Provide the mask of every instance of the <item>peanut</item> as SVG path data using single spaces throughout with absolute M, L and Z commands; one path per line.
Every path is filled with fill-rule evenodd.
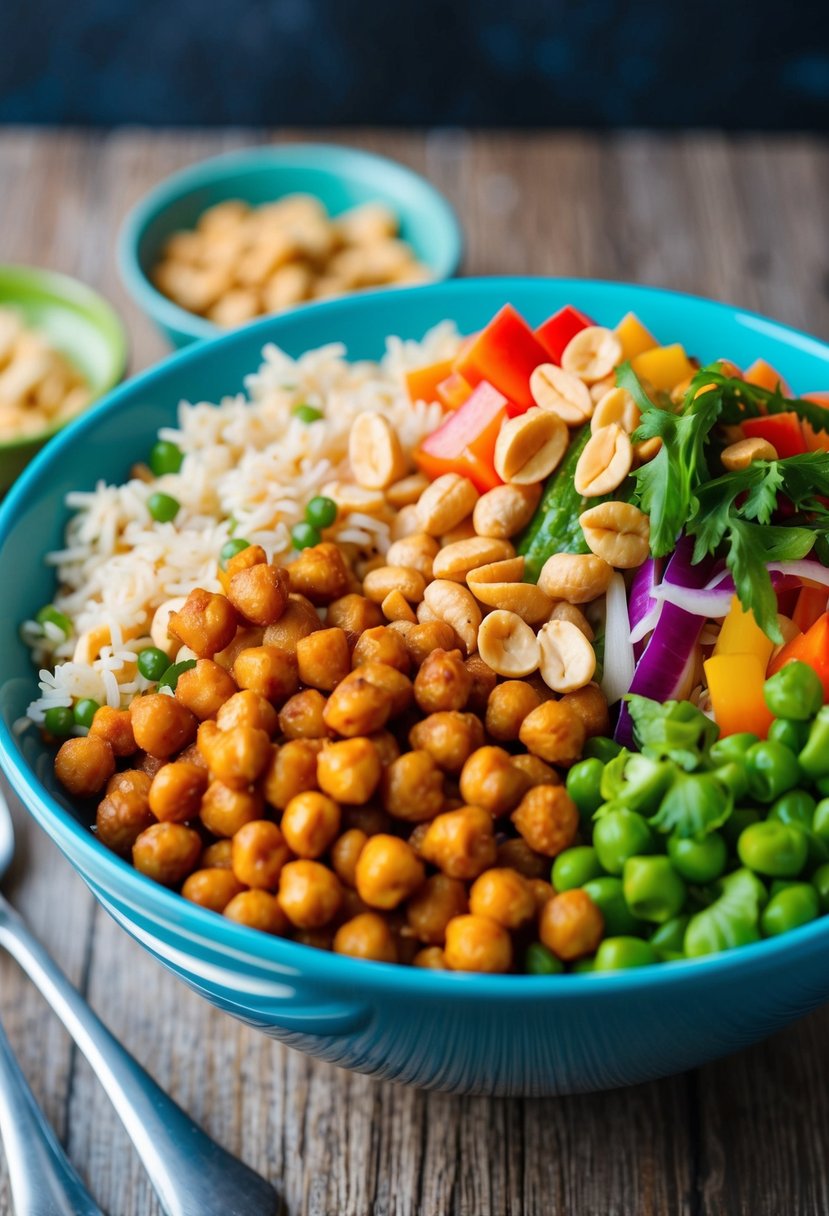
M 467 577 L 467 585 L 477 600 L 489 607 L 506 609 L 516 614 L 529 624 L 536 624 L 547 619 L 553 606 L 550 597 L 536 585 L 522 582 L 524 567 L 524 557 L 516 557 L 494 562 L 470 571 Z
M 483 620 L 478 630 L 478 649 L 482 658 L 497 674 L 511 678 L 527 676 L 537 669 L 540 657 L 539 643 L 532 629 L 517 614 L 504 610 L 497 610 L 488 614 Z
M 402 594 L 398 589 L 394 589 L 386 596 L 381 605 L 382 611 L 387 620 L 415 624 L 417 620 L 415 613 Z
M 478 493 L 472 482 L 456 473 L 447 473 L 436 479 L 423 493 L 417 505 L 417 516 L 421 530 L 433 536 L 440 536 L 463 521 L 472 511 L 478 499 Z
M 397 434 L 385 417 L 378 413 L 366 412 L 355 417 L 349 433 L 349 459 L 354 477 L 358 484 L 368 489 L 383 489 L 401 478 L 406 472 L 407 463 Z
M 565 600 L 572 604 L 588 603 L 607 591 L 614 569 L 604 559 L 591 554 L 584 555 L 559 553 L 551 556 L 545 564 L 539 576 L 538 587 L 553 600 Z
M 472 519 L 476 535 L 500 539 L 506 539 L 518 533 L 530 521 L 541 497 L 541 486 L 509 484 L 495 487 L 480 497 L 474 508 Z
M 592 679 L 596 665 L 596 657 L 592 646 L 578 626 L 566 621 L 554 620 L 545 624 L 539 632 L 537 641 L 540 649 L 540 669 L 543 680 L 553 690 L 560 693 L 571 692 L 583 687 Z
M 756 461 L 770 461 L 778 459 L 778 453 L 771 443 L 759 437 L 757 438 L 746 438 L 731 444 L 722 451 L 721 458 L 723 466 L 730 471 L 736 471 L 743 470 Z
M 473 653 L 477 646 L 477 636 L 482 617 L 479 607 L 470 591 L 455 582 L 439 579 L 429 584 L 425 589 L 423 604 L 433 615 L 433 619 L 444 621 L 452 627 L 468 653 Z
M 413 473 L 389 486 L 385 494 L 386 501 L 393 507 L 398 509 L 408 505 L 416 504 L 429 484 L 428 480 L 423 473 Z
M 357 512 L 374 516 L 383 515 L 387 509 L 384 495 L 381 490 L 372 489 L 349 482 L 337 480 L 328 483 L 320 490 L 321 494 L 332 499 L 338 507 L 340 514 L 344 515 L 353 512 Z
M 586 617 L 575 605 L 563 601 L 556 604 L 550 614 L 549 620 L 562 620 L 570 622 L 580 629 L 589 642 L 593 641 L 595 636 L 594 632 Z
M 433 578 L 433 563 L 440 547 L 438 541 L 424 532 L 417 532 L 392 543 L 386 555 L 386 561 L 389 566 L 400 566 L 409 567 L 420 572 L 427 581 Z
M 623 354 L 621 341 L 613 331 L 601 326 L 589 326 L 574 335 L 562 353 L 561 366 L 565 371 L 577 376 L 587 384 L 591 384 L 601 380 L 608 376 L 622 359 Z
M 630 438 L 619 424 L 613 423 L 595 432 L 588 441 L 577 463 L 573 484 L 578 493 L 586 497 L 593 497 L 611 493 L 616 489 L 630 472 L 633 456 Z
M 591 422 L 591 431 L 595 432 L 605 426 L 615 423 L 619 424 L 630 436 L 635 431 L 639 424 L 641 412 L 635 403 L 630 393 L 625 389 L 616 387 L 605 393 L 596 405 Z
M 398 590 L 407 601 L 417 603 L 423 599 L 425 580 L 422 574 L 417 570 L 409 567 L 388 565 L 372 570 L 367 573 L 363 582 L 363 592 L 368 599 L 380 605 L 393 590 Z
M 566 424 L 558 414 L 545 409 L 531 409 L 522 415 L 506 420 L 502 425 L 495 445 L 494 460 L 495 470 L 504 482 L 519 484 L 535 484 L 545 479 L 559 464 L 568 445 L 569 435 Z
M 540 408 L 548 410 L 556 414 L 569 426 L 576 426 L 586 422 L 590 419 L 593 409 L 593 402 L 586 384 L 580 379 L 553 364 L 543 364 L 534 369 L 530 378 L 530 389 L 533 399 Z
M 435 557 L 433 565 L 433 576 L 437 578 L 463 582 L 470 571 L 484 565 L 512 558 L 515 554 L 512 545 L 506 540 L 475 536 L 444 546 Z
M 586 541 L 592 553 L 602 558 L 617 569 L 635 569 L 647 559 L 649 551 L 649 518 L 632 504 L 612 501 L 596 505 L 581 514 L 579 520 Z

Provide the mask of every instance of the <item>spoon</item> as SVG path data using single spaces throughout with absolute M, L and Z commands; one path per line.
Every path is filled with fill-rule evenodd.
M 208 1137 L 161 1088 L 113 1036 L 27 928 L 20 916 L 0 893 L 0 945 L 12 955 L 43 995 L 88 1061 L 112 1103 L 138 1153 L 167 1216 L 279 1216 L 284 1210 L 274 1187 Z M 8 805 L 0 787 L 0 884 L 8 871 L 14 855 L 14 834 Z

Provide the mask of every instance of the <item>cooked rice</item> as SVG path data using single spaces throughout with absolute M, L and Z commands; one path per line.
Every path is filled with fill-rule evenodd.
M 293 359 L 273 344 L 264 347 L 262 367 L 244 379 L 245 393 L 214 403 L 179 404 L 177 427 L 161 428 L 159 437 L 176 443 L 185 455 L 180 472 L 146 482 L 135 478 L 120 486 L 99 482 L 93 491 L 73 491 L 65 501 L 72 511 L 63 548 L 45 556 L 56 572 L 55 607 L 73 622 L 69 639 L 55 625 L 25 621 L 21 632 L 40 671 L 40 696 L 28 709 L 29 720 L 42 724 L 46 710 L 84 696 L 114 707 L 123 706 L 151 684 L 137 670 L 135 655 L 147 644 L 153 613 L 162 603 L 198 587 L 218 591 L 218 552 L 233 532 L 263 547 L 271 560 L 291 561 L 291 527 L 302 519 L 306 502 L 336 480 L 349 482 L 348 437 L 352 420 L 363 411 L 379 411 L 394 425 L 405 449 L 411 449 L 440 421 L 439 405 L 409 402 L 403 380 L 405 370 L 451 357 L 460 341 L 452 323 L 443 322 L 418 342 L 389 338 L 382 361 L 348 363 L 344 346 L 332 344 Z M 367 558 L 387 551 L 393 511 L 387 506 L 376 514 L 344 509 L 329 535 Z M 149 514 L 146 500 L 158 489 L 175 497 L 181 505 L 174 523 L 156 523 Z M 109 640 L 92 663 L 76 652 L 89 632 L 105 629 Z M 319 408 L 324 418 L 307 425 L 291 414 L 300 402 Z

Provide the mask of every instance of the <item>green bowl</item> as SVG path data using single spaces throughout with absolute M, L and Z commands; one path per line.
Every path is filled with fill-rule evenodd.
M 127 340 L 121 321 L 110 305 L 90 288 L 72 278 L 42 269 L 20 266 L 0 266 L 0 307 L 14 308 L 28 326 L 45 334 L 51 344 L 71 361 L 83 375 L 90 388 L 90 404 L 112 388 L 123 378 L 127 359 Z M 67 420 L 36 434 L 0 442 L 0 494 L 7 489 L 30 460 L 54 434 L 73 420 Z

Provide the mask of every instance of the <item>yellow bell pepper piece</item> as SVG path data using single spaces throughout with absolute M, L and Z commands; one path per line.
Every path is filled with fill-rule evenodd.
M 763 690 L 765 678 L 765 667 L 755 654 L 718 654 L 704 662 L 704 671 L 715 719 L 720 729 L 721 736 L 744 732 L 751 732 L 765 739 L 773 718 L 764 701 Z
M 744 611 L 736 594 L 732 599 L 730 608 L 723 621 L 720 633 L 714 649 L 714 655 L 755 655 L 765 673 L 774 645 L 757 624 L 752 610 Z
M 637 376 L 650 382 L 655 389 L 668 392 L 682 381 L 693 375 L 695 371 L 687 356 L 683 347 L 678 343 L 645 351 L 631 360 L 632 366 Z
M 616 334 L 622 344 L 623 356 L 624 360 L 631 360 L 641 354 L 658 346 L 657 340 L 643 324 L 633 312 L 628 312 L 616 326 Z

